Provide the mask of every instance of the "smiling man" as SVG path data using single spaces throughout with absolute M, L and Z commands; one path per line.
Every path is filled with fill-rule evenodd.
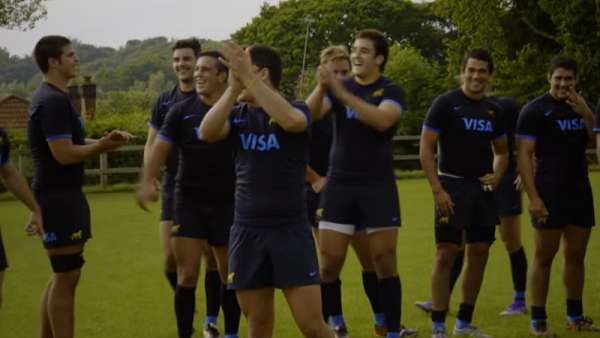
M 492 58 L 488 51 L 483 49 L 473 49 L 465 54 L 461 71 L 462 88 L 451 91 L 436 98 L 429 110 L 424 122 L 420 142 L 420 161 L 431 186 L 435 204 L 435 221 L 436 257 L 432 274 L 432 306 L 433 338 L 447 338 L 445 324 L 450 294 L 450 281 L 451 269 L 460 248 L 466 242 L 466 264 L 462 286 L 462 296 L 456 323 L 453 332 L 454 336 L 489 337 L 471 324 L 474 307 L 482 282 L 490 246 L 495 239 L 495 225 L 499 223 L 493 191 L 498 185 L 508 165 L 507 141 L 500 107 L 484 96 L 493 68 Z M 437 165 L 435 157 L 436 147 L 439 155 Z
M 534 232 L 535 253 L 531 268 L 530 282 L 531 306 L 531 333 L 536 336 L 555 336 L 548 328 L 545 306 L 547 298 L 552 262 L 563 238 L 564 244 L 564 267 L 563 278 L 566 291 L 567 330 L 600 332 L 589 317 L 584 317 L 582 299 L 584 280 L 585 255 L 592 227 L 595 223 L 593 199 L 588 174 L 585 151 L 593 135 L 594 115 L 584 98 L 575 91 L 577 80 L 577 64 L 572 58 L 556 57 L 551 61 L 547 76 L 550 88 L 548 92 L 528 103 L 521 111 L 517 125 L 518 147 L 518 166 L 524 187 L 530 201 L 529 206 Z
M 306 100 L 316 120 L 330 112 L 334 113 L 335 136 L 327 182 L 321 198 L 322 218 L 319 224 L 319 239 L 322 285 L 323 311 L 326 316 L 334 314 L 341 301 L 339 276 L 346 257 L 347 248 L 356 230 L 358 225 L 366 227 L 367 238 L 381 296 L 381 307 L 384 313 L 388 338 L 413 335 L 417 332 L 401 327 L 401 286 L 397 268 L 396 252 L 398 229 L 401 223 L 399 202 L 394 173 L 391 141 L 404 107 L 404 94 L 401 88 L 382 76 L 388 57 L 389 47 L 385 36 L 377 30 L 363 30 L 357 34 L 352 46 L 351 57 L 353 76 L 340 82 L 327 67 L 320 66 L 318 73 L 319 84 Z M 346 329 L 337 331 L 339 337 L 345 337 Z M 343 322 L 332 322 L 334 327 L 345 326 Z M 332 321 L 338 320 L 340 316 L 333 316 Z

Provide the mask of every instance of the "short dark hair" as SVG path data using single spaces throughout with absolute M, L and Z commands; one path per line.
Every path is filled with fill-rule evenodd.
M 461 70 L 464 73 L 468 59 L 476 59 L 487 63 L 489 73 L 492 74 L 494 70 L 494 66 L 492 57 L 490 53 L 487 49 L 481 48 L 475 48 L 467 51 L 464 55 Z
M 574 75 L 576 78 L 578 70 L 577 63 L 573 58 L 565 56 L 559 55 L 552 58 L 549 64 L 548 71 L 548 75 L 552 75 L 557 68 L 563 68 L 568 70 L 572 70 L 574 73 Z
M 211 57 L 215 59 L 217 63 L 217 70 L 219 73 L 224 72 L 228 75 L 228 68 L 218 59 L 223 57 L 221 53 L 217 51 L 212 50 L 210 51 L 200 52 L 197 56 L 198 59 L 205 56 L 207 57 Z
M 282 64 L 281 59 L 278 53 L 272 48 L 268 46 L 264 45 L 257 44 L 248 47 L 252 63 L 260 69 L 267 68 L 269 71 L 269 77 L 272 85 L 278 90 L 281 80 L 282 72 Z
M 200 41 L 196 38 L 189 38 L 185 39 L 180 39 L 175 41 L 175 43 L 172 48 L 172 52 L 173 52 L 178 49 L 182 49 L 189 48 L 193 50 L 194 54 L 194 55 L 198 56 L 201 51 L 201 45 Z
M 36 63 L 40 70 L 45 74 L 49 71 L 49 64 L 48 60 L 51 58 L 58 59 L 60 58 L 63 52 L 63 47 L 70 45 L 71 41 L 67 38 L 63 36 L 55 35 L 49 35 L 41 38 L 36 44 L 33 52 Z
M 375 50 L 375 56 L 380 55 L 384 57 L 384 61 L 380 66 L 380 71 L 383 72 L 389 56 L 389 45 L 387 40 L 385 36 L 381 31 L 374 29 L 366 29 L 358 32 L 355 39 L 367 39 L 373 42 Z

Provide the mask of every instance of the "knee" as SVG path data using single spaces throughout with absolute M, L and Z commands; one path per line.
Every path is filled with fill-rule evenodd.
M 328 330 L 321 316 L 316 316 L 303 323 L 299 323 L 299 326 L 305 338 L 318 338 L 327 337 L 324 334 L 324 330 Z
M 395 250 L 390 249 L 385 251 L 377 252 L 373 254 L 373 262 L 377 273 L 379 278 L 383 278 L 390 277 L 397 275 L 396 254 Z
M 198 277 L 198 273 L 195 269 L 191 269 L 183 267 L 178 267 L 178 284 L 185 287 L 195 287 L 197 284 Z
M 510 234 L 503 232 L 501 234 L 501 239 L 506 249 L 509 253 L 511 253 L 519 249 L 522 245 L 519 237 L 514 235 L 515 234 Z
M 479 244 L 474 244 L 470 245 L 467 251 L 467 259 L 470 260 L 487 260 L 489 253 L 489 248 L 490 246 L 486 243 L 487 244 L 483 244 L 477 243 Z
M 556 253 L 556 250 L 548 250 L 536 249 L 535 254 L 534 264 L 540 267 L 549 269 L 551 266 Z
M 436 253 L 435 262 L 436 268 L 442 270 L 450 270 L 452 267 L 456 258 L 456 252 L 450 250 L 444 249 L 438 249 Z
M 579 266 L 583 266 L 584 264 L 585 254 L 585 250 L 579 249 L 565 249 L 565 263 L 571 265 Z
M 257 334 L 257 336 L 263 335 L 267 335 L 268 333 L 272 332 L 274 323 L 272 317 L 266 314 L 255 314 L 249 315 L 245 312 L 248 321 L 248 325 L 253 333 Z
M 321 265 L 320 269 L 321 277 L 325 282 L 336 280 L 339 276 L 341 269 L 343 265 L 343 256 L 338 255 L 325 250 L 321 252 Z

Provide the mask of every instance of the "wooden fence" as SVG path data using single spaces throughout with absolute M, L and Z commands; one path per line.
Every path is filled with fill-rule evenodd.
M 111 175 L 124 174 L 139 174 L 141 171 L 141 165 L 136 167 L 110 167 L 108 159 L 111 153 L 134 152 L 143 152 L 144 145 L 128 145 L 111 152 L 99 154 L 99 164 L 98 168 L 85 169 L 85 176 L 99 176 L 100 187 L 104 188 L 109 185 L 109 179 Z M 408 135 L 404 136 L 395 136 L 393 139 L 395 152 L 393 156 L 394 162 L 398 164 L 409 161 L 418 163 L 419 158 L 418 151 L 418 144 L 420 136 L 416 135 Z M 31 172 L 27 168 L 26 162 L 30 162 L 30 154 L 27 147 L 19 146 L 17 153 L 17 164 L 20 171 L 27 176 L 31 176 Z M 594 156 L 594 149 L 588 149 L 586 153 L 590 156 Z M 416 149 L 417 152 L 411 152 Z

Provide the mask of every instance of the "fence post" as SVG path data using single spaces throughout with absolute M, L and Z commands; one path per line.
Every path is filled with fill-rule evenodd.
M 102 189 L 106 189 L 108 185 L 108 162 L 107 153 L 101 153 L 100 156 L 100 184 Z

